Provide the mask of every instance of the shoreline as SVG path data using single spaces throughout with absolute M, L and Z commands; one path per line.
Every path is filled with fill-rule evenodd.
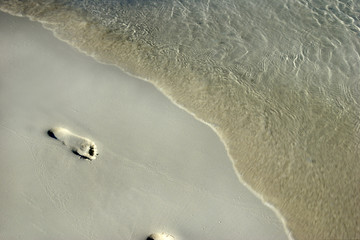
M 106 88 L 102 90 L 101 87 L 104 85 L 99 84 L 96 82 L 97 79 L 90 76 L 91 78 L 94 78 L 92 84 L 98 84 L 97 86 L 101 88 L 92 93 L 90 90 L 91 94 L 94 94 L 94 100 L 91 97 L 88 97 L 88 101 L 90 101 L 90 105 L 86 104 L 86 101 L 75 98 L 75 103 L 71 110 L 64 107 L 64 103 L 73 101 L 69 101 L 66 98 L 62 99 L 59 98 L 59 100 L 55 101 L 56 104 L 58 104 L 59 109 L 56 109 L 57 112 L 52 113 L 51 111 L 54 111 L 50 109 L 53 109 L 54 106 L 48 106 L 49 104 L 40 99 L 38 103 L 40 103 L 40 106 L 42 106 L 46 110 L 44 111 L 42 117 L 47 117 L 48 119 L 42 119 L 43 122 L 39 121 L 38 126 L 31 126 L 30 129 L 39 129 L 39 123 L 43 124 L 44 126 L 53 127 L 46 124 L 49 124 L 50 119 L 56 119 L 60 124 L 62 120 L 65 121 L 65 124 L 71 126 L 71 122 L 76 123 L 77 126 L 72 126 L 74 129 L 73 130 L 80 133 L 79 134 L 86 135 L 86 131 L 88 135 L 91 135 L 86 137 L 90 137 L 92 134 L 95 137 L 93 138 L 96 143 L 99 142 L 99 152 L 101 153 L 96 161 L 87 167 L 91 174 L 84 171 L 81 167 L 83 165 L 85 166 L 84 162 L 76 162 L 74 161 L 76 158 L 73 158 L 72 153 L 67 153 L 67 151 L 61 146 L 54 143 L 56 141 L 52 142 L 49 139 L 44 139 L 41 136 L 37 136 L 36 132 L 26 130 L 18 129 L 19 132 L 24 131 L 24 133 L 31 134 L 27 136 L 34 136 L 32 134 L 35 134 L 36 138 L 38 138 L 34 146 L 31 147 L 31 151 L 34 159 L 32 160 L 36 161 L 42 164 L 39 165 L 46 167 L 42 169 L 41 171 L 44 171 L 38 176 L 39 179 L 46 179 L 49 177 L 47 171 L 45 171 L 48 167 L 52 166 L 45 162 L 44 162 L 44 157 L 50 154 L 53 158 L 56 158 L 59 161 L 55 164 L 55 168 L 51 170 L 54 174 L 65 181 L 66 181 L 66 175 L 63 175 L 64 178 L 62 178 L 62 174 L 67 174 L 67 173 L 60 173 L 58 171 L 61 170 L 62 167 L 66 167 L 67 171 L 72 172 L 72 168 L 69 168 L 71 166 L 74 167 L 79 172 L 81 176 L 83 175 L 84 179 L 85 179 L 94 185 L 97 191 L 100 191 L 100 186 L 98 182 L 93 179 L 93 177 L 98 178 L 98 180 L 103 181 L 106 183 L 111 184 L 108 190 L 113 189 L 111 187 L 115 186 L 114 184 L 104 180 L 106 177 L 95 173 L 100 172 L 106 173 L 107 172 L 111 172 L 111 174 L 116 174 L 111 171 L 112 166 L 110 168 L 106 166 L 100 166 L 102 164 L 110 163 L 115 164 L 114 167 L 119 167 L 120 165 L 115 161 L 116 158 L 124 158 L 118 154 L 122 151 L 127 154 L 125 154 L 126 157 L 124 159 L 127 159 L 127 160 L 122 161 L 123 164 L 130 166 L 128 167 L 129 170 L 133 169 L 142 172 L 143 170 L 140 169 L 148 169 L 144 166 L 148 166 L 146 164 L 150 164 L 150 163 L 146 163 L 145 165 L 142 165 L 141 161 L 137 165 L 134 165 L 133 161 L 128 161 L 131 160 L 133 156 L 138 156 L 136 154 L 139 154 L 135 150 L 138 146 L 135 147 L 131 146 L 131 144 L 125 141 L 122 142 L 122 146 L 120 146 L 120 149 L 122 147 L 122 150 L 116 150 L 117 144 L 114 143 L 118 137 L 116 137 L 114 135 L 109 135 L 113 137 L 113 139 L 108 139 L 105 137 L 105 135 L 94 128 L 94 123 L 104 123 L 105 125 L 113 122 L 115 125 L 114 127 L 122 123 L 124 120 L 124 116 L 120 116 L 116 114 L 109 114 L 111 117 L 107 116 L 105 114 L 103 115 L 104 118 L 95 115 L 95 116 L 91 116 L 91 113 L 95 113 L 96 111 L 93 110 L 87 110 L 82 107 L 88 106 L 88 107 L 102 106 L 106 108 L 106 106 L 109 106 L 105 104 L 116 103 L 115 99 L 118 97 L 112 94 L 112 99 L 110 97 L 107 97 L 107 99 L 98 98 L 96 95 L 104 94 L 101 91 L 107 92 Z M 185 192 L 191 193 L 197 196 L 196 192 L 201 190 L 204 191 L 204 188 L 206 191 L 204 193 L 208 193 L 206 195 L 211 198 L 210 199 L 204 199 L 201 198 L 196 200 L 209 200 L 209 203 L 213 204 L 224 211 L 229 211 L 226 206 L 217 205 L 215 203 L 223 201 L 223 204 L 235 201 L 236 204 L 234 206 L 240 206 L 242 207 L 236 207 L 235 209 L 238 211 L 243 208 L 245 209 L 249 207 L 250 209 L 260 207 L 260 205 L 253 205 L 252 201 L 254 200 L 251 196 L 247 196 L 248 193 L 245 194 L 246 190 L 241 190 L 241 193 L 245 194 L 245 198 L 250 198 L 251 200 L 249 202 L 242 203 L 234 200 L 233 197 L 237 195 L 231 196 L 224 196 L 223 194 L 232 192 L 228 190 L 221 190 L 222 186 L 215 186 L 215 188 L 211 188 L 211 184 L 207 183 L 206 179 L 203 179 L 204 177 L 193 177 L 188 176 L 190 179 L 193 178 L 200 182 L 196 183 L 198 186 L 195 186 L 196 188 L 191 185 L 192 182 L 188 179 L 183 179 L 183 176 L 180 178 L 180 175 L 174 178 L 172 174 L 176 173 L 179 169 L 170 164 L 166 164 L 166 162 L 162 162 L 162 164 L 165 164 L 164 166 L 160 167 L 157 164 L 160 164 L 155 161 L 151 162 L 151 174 L 149 175 L 154 176 L 158 176 L 158 174 L 168 181 L 171 180 L 169 183 L 174 182 L 177 182 L 181 183 L 180 186 L 183 186 Z M 170 98 L 166 96 L 160 89 L 154 91 L 158 91 L 162 92 L 160 93 L 162 96 L 158 96 L 159 94 L 153 93 L 154 90 L 152 90 L 150 96 L 156 96 L 155 99 L 159 99 L 155 101 L 154 103 L 166 106 L 164 109 L 166 109 L 166 114 L 161 112 L 165 111 L 160 109 L 155 111 L 161 111 L 159 113 L 161 113 L 160 118 L 153 118 L 158 121 L 166 121 L 161 119 L 161 116 L 168 116 L 169 113 L 176 112 L 176 114 L 174 113 L 178 117 L 181 116 L 181 119 L 184 119 L 179 122 L 183 121 L 186 126 L 189 124 L 192 125 L 196 125 L 197 129 L 199 125 L 205 123 L 205 125 L 209 126 L 215 134 L 207 133 L 208 130 L 201 130 L 201 133 L 198 138 L 200 142 L 200 139 L 202 139 L 203 133 L 205 137 L 215 135 L 217 139 L 220 139 L 221 142 L 221 146 L 218 145 L 218 143 L 212 143 L 210 142 L 208 144 L 203 143 L 199 145 L 200 147 L 205 147 L 207 145 L 214 146 L 216 145 L 216 149 L 219 149 L 220 147 L 224 148 L 224 143 L 222 142 L 221 138 L 218 133 L 216 133 L 216 129 L 211 124 L 206 123 L 197 118 L 194 114 L 192 114 L 185 109 L 178 105 Z M 196 231 L 196 234 L 199 234 L 200 232 L 210 234 L 211 233 L 214 238 L 216 235 L 221 233 L 211 233 L 210 230 L 203 232 L 201 224 L 199 222 L 196 222 L 200 220 L 192 219 L 190 221 L 195 221 L 194 226 L 186 226 L 191 224 L 187 223 L 189 220 L 186 215 L 188 214 L 187 211 L 182 212 L 183 210 L 175 205 L 174 209 L 176 210 L 175 212 L 181 212 L 179 218 L 185 218 L 186 221 L 183 222 L 180 225 L 183 225 L 182 228 L 188 227 L 188 230 L 194 231 L 194 235 Z M 133 192 L 130 189 L 125 189 L 125 193 L 127 193 L 130 198 L 132 195 L 136 196 L 136 195 L 141 194 L 139 196 L 145 196 L 148 195 L 151 201 L 151 204 L 144 202 L 144 200 L 140 201 L 137 201 L 140 204 L 148 205 L 154 207 L 152 204 L 159 200 L 159 196 L 156 197 L 150 194 L 151 191 L 148 194 L 143 194 L 145 189 L 144 187 L 140 188 L 141 191 L 139 192 L 137 190 Z M 58 89 L 56 91 L 63 91 L 65 95 L 67 95 L 68 99 L 74 96 L 72 94 L 81 92 L 78 92 L 79 87 L 81 87 L 83 84 L 87 82 L 87 81 L 79 79 L 77 83 L 71 83 L 75 85 L 72 86 L 72 89 L 64 89 L 59 86 L 63 86 L 60 83 L 57 83 L 53 81 L 53 83 L 59 84 Z M 141 93 L 147 92 L 148 87 L 146 87 L 146 84 L 136 82 L 134 86 L 130 85 L 129 86 L 133 86 L 128 89 L 138 89 L 135 91 L 140 91 Z M 55 203 L 49 203 L 57 205 L 56 201 L 62 201 L 61 194 L 66 194 L 64 186 L 55 184 L 58 180 L 57 179 L 51 179 L 50 184 L 55 184 L 55 187 L 60 187 L 61 189 L 64 188 L 64 191 L 59 195 L 60 196 L 55 198 Z M 75 211 L 78 209 L 83 209 L 71 201 L 67 200 L 62 203 L 66 206 L 67 209 L 71 209 Z M 189 209 L 191 209 L 195 207 L 200 207 L 200 206 L 193 205 L 191 202 L 189 196 L 178 195 L 180 196 L 180 200 L 175 200 L 181 202 L 180 200 L 183 200 L 184 202 L 188 202 L 187 204 Z M 280 238 L 284 236 L 281 234 L 282 231 L 278 230 L 271 230 L 271 227 L 267 230 L 264 231 L 269 231 L 264 236 L 269 236 L 267 234 L 273 234 L 272 236 L 277 236 Z M 168 123 L 171 128 L 166 128 L 170 132 L 175 131 L 177 128 L 173 126 L 181 126 L 185 128 L 185 125 L 182 126 L 182 123 L 172 122 Z M 147 225 L 148 223 L 144 222 L 144 219 L 137 223 L 135 219 L 138 219 L 140 217 L 139 212 L 137 214 L 134 220 L 134 217 L 129 218 L 136 222 L 134 223 L 136 225 L 130 226 L 130 228 L 135 228 L 137 224 Z M 190 152 L 195 156 L 201 157 L 201 159 L 206 158 L 204 154 L 206 153 L 199 152 L 199 150 L 195 149 Z M 128 117 L 130 123 L 134 116 L 142 116 L 142 115 L 130 115 L 135 113 L 132 113 L 132 110 L 130 106 L 124 106 L 121 108 L 128 109 L 130 116 Z M 143 156 L 139 156 L 144 158 L 143 161 L 146 159 L 147 156 L 157 156 L 153 154 L 158 154 L 157 152 L 153 152 L 153 150 L 150 148 L 147 150 L 148 152 Z M 245 189 L 250 190 L 251 194 L 254 194 L 252 189 L 245 185 L 240 181 L 239 176 L 235 177 L 240 189 L 240 185 L 243 185 Z M 168 200 L 162 200 L 159 202 L 163 202 L 166 206 L 166 204 L 173 204 L 169 199 L 176 199 L 177 197 L 176 195 L 168 196 Z M 269 217 L 274 220 L 272 215 L 269 212 L 275 211 L 273 209 L 268 209 L 268 211 L 263 209 L 261 210 L 255 210 L 254 212 L 261 211 L 263 215 L 264 210 L 266 213 L 265 215 L 269 214 Z M 150 105 L 144 105 L 140 112 L 146 112 L 147 114 L 150 114 L 153 111 L 147 110 L 147 108 L 150 108 Z M 143 230 L 136 232 L 134 229 L 128 232 L 139 236 L 140 235 L 145 235 L 145 232 Z M 250 220 L 250 221 L 256 221 L 253 224 L 260 224 L 260 226 L 263 226 L 261 224 L 266 224 L 266 221 L 257 219 L 258 217 L 253 218 L 257 220 Z M 161 216 L 155 216 L 151 215 L 156 213 L 149 213 L 148 217 L 149 219 L 157 219 L 156 221 L 162 221 L 158 219 L 161 219 Z M 229 226 L 222 229 L 222 228 L 216 225 L 217 227 L 211 224 L 207 228 L 210 228 L 211 225 L 215 229 L 219 228 L 220 230 L 217 231 L 225 231 L 226 234 L 226 229 L 228 229 L 229 232 Z M 168 226 L 169 229 L 174 228 L 179 220 L 171 219 L 171 217 L 168 217 L 170 222 L 175 222 L 173 227 Z M 33 209 L 33 206 L 37 208 L 45 207 L 38 203 L 32 203 L 33 205 L 30 205 L 30 208 Z M 99 208 L 101 205 L 94 200 L 90 198 L 91 201 L 94 201 L 94 204 L 92 207 L 96 209 Z M 177 232 L 176 234 L 180 236 L 184 236 L 184 232 L 181 232 L 181 230 L 178 229 L 173 229 L 174 232 Z M 165 211 L 165 215 L 169 215 L 169 212 L 174 211 L 171 207 L 165 207 L 168 212 Z M 177 112 L 185 111 L 187 115 L 189 112 L 191 116 L 184 116 Z M 84 189 L 91 192 L 90 197 L 93 194 L 87 185 L 83 185 Z M 136 209 L 136 206 L 129 203 L 127 203 L 130 209 Z M 113 69 L 112 74 L 114 76 L 118 74 L 118 72 L 122 72 Z M 89 118 L 95 118 L 91 120 L 85 120 L 85 123 L 87 123 L 84 126 L 81 121 L 84 121 L 84 120 L 80 120 Z M 228 220 L 222 219 L 220 222 L 224 224 L 228 222 L 228 225 L 230 222 Z M 113 129 L 103 129 L 109 134 L 110 133 L 113 132 Z M 49 148 L 49 150 L 43 149 L 41 144 L 45 144 Z M 180 133 L 176 131 L 173 133 L 178 134 L 175 136 L 181 137 L 183 139 L 185 136 L 179 135 Z M 164 105 L 163 99 L 166 99 L 171 101 L 171 103 L 167 103 Z M 154 132 L 151 131 L 145 135 L 149 137 L 153 135 Z M 80 181 L 76 176 L 68 175 L 71 179 L 77 179 Z M 48 89 L 50 87 L 45 85 L 41 85 L 42 83 L 39 86 L 43 87 L 44 89 Z M 245 220 L 242 220 L 241 216 L 237 216 L 239 223 Z M 49 118 L 49 116 L 46 115 L 50 112 L 50 113 L 56 117 Z M 101 192 L 103 193 L 104 197 L 107 196 L 108 193 L 103 190 Z M 222 164 L 227 165 L 232 162 L 231 160 L 226 163 L 222 163 L 219 165 L 222 166 Z M 52 189 L 56 197 L 58 189 Z M 76 223 L 83 227 L 85 230 L 86 224 Z M 232 166 L 231 169 L 233 175 L 234 174 L 234 170 L 236 175 L 237 173 Z M 206 216 L 197 216 L 197 218 L 202 217 L 199 219 L 208 218 Z M 131 135 L 128 136 L 131 141 L 134 141 L 135 144 L 137 140 L 135 139 L 131 140 Z M 70 200 L 72 199 L 72 195 L 75 194 L 74 192 L 70 192 Z M 14 116 L 17 116 L 18 113 L 8 113 L 8 115 L 13 116 L 11 114 L 15 114 Z M 81 182 L 74 181 L 74 183 L 81 186 Z M 30 188 L 30 190 L 30 192 L 26 193 L 31 195 L 32 194 L 30 190 L 34 191 L 35 189 Z M 80 216 L 86 218 L 86 214 L 81 213 Z M 172 156 L 174 154 L 166 153 L 165 156 Z M 161 189 L 154 189 L 156 192 L 162 192 Z M 249 214 L 249 211 L 247 210 L 241 214 Z M 113 66 L 103 67 L 107 69 L 111 69 Z M 36 166 L 31 165 L 33 163 L 27 163 L 32 168 Z M 66 154 L 59 158 L 59 153 Z M 165 170 L 167 173 L 164 174 L 159 171 Z M 126 233 L 128 231 L 124 229 L 122 230 L 122 233 Z M 145 146 L 150 146 L 149 143 L 143 143 Z M 42 80 L 44 84 L 48 82 L 48 80 Z M 187 120 L 188 118 L 195 118 L 196 120 Z M 151 124 L 145 122 L 141 124 L 146 124 L 152 126 Z M 120 194 L 115 196 L 120 196 L 121 192 L 117 192 L 115 194 Z M 129 74 L 122 74 L 124 79 L 124 76 L 128 76 Z M 225 146 L 226 154 L 229 158 L 227 150 Z M 104 159 L 103 155 L 105 155 L 109 159 Z M 230 173 L 230 171 L 228 167 L 226 169 L 227 172 Z M 268 206 L 263 206 L 263 208 L 272 208 Z M 247 216 L 249 219 L 253 219 L 252 217 L 254 216 Z M 25 117 L 28 113 L 21 113 L 20 116 L 23 116 L 21 114 L 25 114 Z M 138 136 L 143 136 L 140 133 L 136 133 Z M 182 148 L 179 148 L 177 151 L 183 151 Z M 54 210 L 51 210 L 51 212 L 55 211 L 54 214 L 57 212 L 55 208 Z M 144 104 L 142 101 L 138 102 L 138 104 Z M 150 211 L 148 209 L 144 209 L 144 212 Z M 59 222 L 58 225 L 62 226 L 63 223 Z M 200 121 L 200 123 L 198 124 L 193 121 Z M 161 183 L 166 185 L 164 182 L 158 182 L 159 185 Z M 167 229 L 161 229 L 164 231 L 169 232 Z M 116 80 L 110 80 L 114 82 L 112 84 L 115 84 Z M 129 83 L 137 79 L 133 79 L 129 81 Z M 129 94 L 124 90 L 123 94 Z M 28 141 L 34 141 L 31 137 Z M 154 140 L 160 141 L 160 139 L 154 138 Z M 168 187 L 175 187 L 170 185 L 170 186 L 165 186 L 167 189 Z M 51 96 L 51 98 L 55 98 L 55 96 L 51 96 L 51 94 L 48 97 Z M 28 200 L 35 197 L 33 196 L 27 199 Z M 130 96 L 130 99 L 133 99 L 134 96 Z M 49 34 L 46 34 L 50 40 L 51 37 L 48 36 Z M 11 86 L 11 88 L 16 88 L 16 86 Z M 175 110 L 175 108 L 180 108 L 180 110 Z M 121 181 L 125 181 L 125 179 L 121 178 Z M 47 56 L 48 53 L 41 53 L 46 55 Z M 144 82 L 149 83 L 150 82 L 145 80 Z M 53 89 L 54 86 L 51 86 L 50 89 Z M 18 126 L 19 123 L 13 123 Z M 230 159 L 221 159 L 226 161 Z M 261 198 L 258 198 L 259 202 L 261 201 Z M 275 223 L 275 229 L 278 227 Z M 169 104 L 174 105 L 172 108 Z M 112 108 L 107 107 L 110 111 Z M 171 172 L 169 169 L 174 168 Z M 199 172 L 200 175 L 205 173 Z M 30 98 L 34 100 L 32 95 Z M 143 183 L 141 183 L 146 185 L 146 181 Z M 17 193 L 13 193 L 15 197 Z M 181 165 L 176 165 L 181 168 Z M 164 211 L 159 208 L 159 211 Z M 59 49 L 62 49 L 63 47 L 59 47 Z M 159 149 L 163 149 L 164 147 L 161 147 Z M 103 200 L 107 201 L 105 197 Z M 126 212 L 123 212 L 123 214 L 127 214 Z M 254 232 L 252 234 L 259 234 Z M 65 66 L 64 63 L 60 63 Z M 67 77 L 73 77 L 69 75 Z M 188 124 L 187 121 L 191 121 Z M 117 129 L 116 132 L 120 132 Z M 115 158 L 110 161 L 111 158 Z M 134 179 L 133 181 L 139 181 Z M 236 184 L 233 181 L 232 184 Z M 220 191 L 219 193 L 216 193 L 217 191 Z M 160 195 L 160 198 L 162 198 L 162 195 Z M 154 197 L 154 201 L 151 200 Z M 223 198 L 227 200 L 221 200 Z M 262 201 L 262 205 L 265 203 Z M 8 211 L 14 211 L 14 209 Z M 236 217 L 233 214 L 232 217 Z M 40 221 L 37 218 L 36 221 Z M 284 227 L 283 223 L 280 223 Z M 247 233 L 251 236 L 251 233 Z M 115 95 L 116 91 L 113 92 Z M 204 167 L 203 165 L 198 166 Z M 45 189 L 48 187 L 44 186 Z M 73 57 L 74 59 L 78 57 Z M 47 99 L 50 101 L 52 99 Z M 143 101 L 148 101 L 149 99 Z M 37 116 L 32 116 L 36 118 Z M 25 119 L 20 121 L 25 121 Z M 216 140 L 211 140 L 216 142 Z M 164 150 L 159 150 L 160 152 Z M 155 173 L 155 175 L 150 175 Z M 17 201 L 22 201 L 21 199 Z M 159 225 L 164 225 L 164 223 Z M 25 22 L 23 19 L 22 22 Z M 93 63 L 92 66 L 95 66 Z M 95 88 L 92 88 L 94 91 Z M 134 129 L 137 132 L 138 130 Z M 96 169 L 97 166 L 99 169 Z M 113 175 L 114 178 L 116 175 Z M 216 194 L 222 193 L 219 195 Z M 218 213 L 221 215 L 221 212 Z M 71 48 L 69 46 L 66 47 Z M 100 65 L 99 63 L 95 63 Z M 119 69 L 117 66 L 115 67 Z M 100 70 L 96 70 L 100 72 Z M 101 74 L 99 76 L 103 76 Z M 72 115 L 76 113 L 76 115 Z M 212 170 L 209 168 L 208 170 Z M 230 180 L 226 180 L 231 182 Z M 36 191 L 40 191 L 37 189 Z M 91 224 L 89 223 L 89 227 Z M 69 230 L 71 227 L 69 226 Z M 148 232 L 148 234 L 152 232 Z M 144 79 L 140 80 L 143 81 Z M 26 92 L 22 93 L 25 94 Z M 41 103 L 40 100 L 43 102 Z M 46 196 L 43 197 L 47 198 Z M 268 225 L 271 226 L 272 224 Z M 153 84 L 150 85 L 153 86 Z M 15 104 L 17 104 L 16 101 Z M 167 111 L 170 110 L 170 112 Z M 65 115 L 61 116 L 63 114 Z M 156 123 L 155 121 L 153 123 Z M 124 131 L 125 129 L 122 129 Z M 122 172 L 124 174 L 125 172 Z M 179 179 L 182 179 L 181 181 Z M 29 206 L 26 204 L 26 206 Z M 219 223 L 219 225 L 222 225 Z
M 57 39 L 61 41 L 74 48 L 81 53 L 93 59 L 100 64 L 102 64 L 116 67 L 121 71 L 130 76 L 141 80 L 142 81 L 149 83 L 153 86 L 167 98 L 170 102 L 190 115 L 195 119 L 200 122 L 211 128 L 211 129 L 218 137 L 225 149 L 227 155 L 232 165 L 234 173 L 235 173 L 239 181 L 239 183 L 246 187 L 253 194 L 267 207 L 271 209 L 276 215 L 282 223 L 285 232 L 289 240 L 294 240 L 292 234 L 288 228 L 287 229 L 287 224 L 286 220 L 282 215 L 278 209 L 270 203 L 265 200 L 262 194 L 257 192 L 247 183 L 243 179 L 239 172 L 236 169 L 234 165 L 234 161 L 230 154 L 229 155 L 229 150 L 220 132 L 216 128 L 213 124 L 207 122 L 200 118 L 194 113 L 189 110 L 180 104 L 163 90 L 161 87 L 152 82 L 147 79 L 129 72 L 117 65 L 112 63 L 108 63 L 95 56 L 90 55 L 85 51 L 79 48 L 72 45 L 70 41 L 62 38 L 54 31 L 50 28 L 46 27 L 47 22 L 42 22 L 38 20 L 33 20 L 27 16 L 19 16 L 22 17 L 29 18 L 30 21 L 39 22 L 43 27 L 45 29 L 52 32 Z

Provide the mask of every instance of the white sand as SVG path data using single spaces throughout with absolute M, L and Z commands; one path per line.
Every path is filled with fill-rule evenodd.
M 265 206 L 247 189 L 239 183 L 223 145 L 211 129 L 174 105 L 150 84 L 125 74 L 115 67 L 100 64 L 53 37 L 52 33 L 42 28 L 39 23 L 1 13 L 0 20 L 0 142 L 0 239 L 144 239 L 152 233 L 163 232 L 173 235 L 177 239 L 215 239 L 219 240 L 234 239 L 287 239 L 282 224 L 271 210 Z M 100 151 L 95 162 L 81 159 L 60 142 L 48 136 L 46 131 L 55 126 L 63 126 L 94 141 Z

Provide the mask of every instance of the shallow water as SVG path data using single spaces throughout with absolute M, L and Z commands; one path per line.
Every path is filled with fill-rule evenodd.
M 354 1 L 210 1 L 105 1 L 100 4 L 96 1 L 78 1 L 69 3 L 61 1 L 38 1 L 32 2 L 0 1 L 1 9 L 10 13 L 24 15 L 42 22 L 46 28 L 53 30 L 57 36 L 102 62 L 114 64 L 151 82 L 176 103 L 207 123 L 220 135 L 226 146 L 240 180 L 244 181 L 268 203 L 274 206 L 285 219 L 287 227 L 295 239 L 339 239 L 360 238 L 359 184 L 360 164 L 360 76 L 360 5 Z

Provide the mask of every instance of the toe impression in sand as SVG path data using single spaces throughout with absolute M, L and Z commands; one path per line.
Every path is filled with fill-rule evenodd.
M 151 234 L 149 237 L 148 236 L 146 240 L 175 240 L 175 238 L 171 235 L 164 233 L 153 233 L 155 234 Z
M 76 135 L 67 129 L 59 127 L 55 127 L 57 128 L 53 128 L 48 131 L 48 135 L 60 141 L 65 145 L 69 147 L 73 152 L 81 156 L 90 160 L 95 160 L 97 155 L 98 155 L 97 148 L 94 142 L 84 137 Z

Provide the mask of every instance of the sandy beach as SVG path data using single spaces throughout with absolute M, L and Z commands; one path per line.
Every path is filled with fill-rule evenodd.
M 168 232 L 178 239 L 215 239 L 219 240 L 234 239 L 287 239 L 283 225 L 272 210 L 265 205 L 239 182 L 223 145 L 216 134 L 207 126 L 176 106 L 149 83 L 130 76 L 113 66 L 101 64 L 54 37 L 50 31 L 43 29 L 39 23 L 1 13 L 0 18 L 0 147 L 2 155 L 0 159 L 0 197 L 0 239 L 145 239 L 150 234 L 156 232 Z M 47 131 L 54 127 L 64 127 L 95 142 L 99 153 L 96 159 L 92 161 L 81 158 L 59 141 L 48 136 Z

